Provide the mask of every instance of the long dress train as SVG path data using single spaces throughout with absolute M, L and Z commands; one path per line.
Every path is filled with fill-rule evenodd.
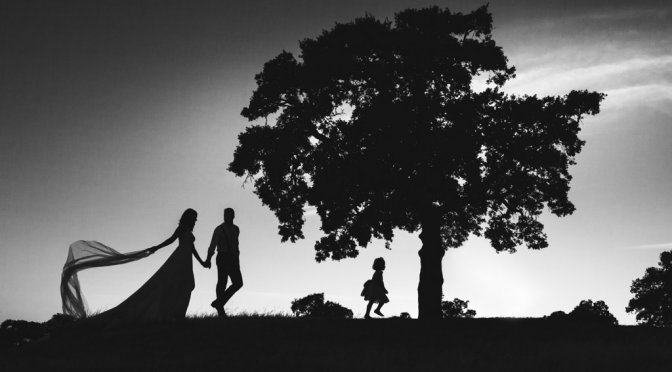
M 194 248 L 194 235 L 189 231 L 182 231 L 178 228 L 176 234 L 179 240 L 179 245 L 157 272 L 149 279 L 134 293 L 119 305 L 94 317 L 101 320 L 117 321 L 123 323 L 140 323 L 184 318 L 191 297 L 191 293 L 195 286 L 193 270 L 192 255 Z M 64 267 L 61 286 L 64 313 L 80 318 L 86 316 L 86 305 L 80 289 L 76 273 L 89 267 L 109 266 L 133 261 L 146 257 L 151 254 L 147 251 L 140 251 L 127 254 L 122 254 L 97 242 L 79 241 L 71 244 L 68 259 Z

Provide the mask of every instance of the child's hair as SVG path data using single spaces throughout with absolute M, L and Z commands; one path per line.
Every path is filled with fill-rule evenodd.
M 381 257 L 379 257 L 374 260 L 372 268 L 374 269 L 372 270 L 381 270 L 385 269 L 385 260 Z

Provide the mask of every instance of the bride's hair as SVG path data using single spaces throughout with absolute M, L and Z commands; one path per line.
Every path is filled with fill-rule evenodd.
M 182 228 L 186 228 L 190 230 L 194 228 L 195 222 L 197 218 L 197 213 L 194 209 L 188 208 L 183 213 L 180 219 L 179 223 L 179 227 Z

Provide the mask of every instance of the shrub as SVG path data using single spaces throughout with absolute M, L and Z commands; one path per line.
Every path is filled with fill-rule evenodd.
M 452 301 L 442 301 L 441 306 L 442 314 L 443 318 L 472 318 L 476 316 L 476 311 L 472 309 L 468 309 L 468 305 L 469 301 L 465 301 L 458 298 L 456 298 Z
M 353 316 L 353 312 L 349 309 L 337 303 L 329 301 L 325 302 L 323 293 L 315 293 L 302 298 L 293 300 L 291 306 L 291 310 L 296 317 L 322 318 L 343 319 L 351 319 Z
M 556 321 L 566 320 L 568 317 L 567 313 L 566 313 L 563 311 L 555 311 L 545 318 Z
M 618 325 L 617 319 L 610 313 L 607 305 L 602 301 L 582 300 L 568 315 L 568 317 L 573 320 L 584 321 L 582 322 L 599 323 L 613 325 Z

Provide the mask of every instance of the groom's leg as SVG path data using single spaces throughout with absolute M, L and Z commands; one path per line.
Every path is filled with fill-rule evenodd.
M 226 289 L 221 297 L 218 294 L 218 297 L 221 302 L 222 306 L 226 304 L 230 299 L 243 285 L 242 274 L 241 274 L 239 262 L 237 257 L 236 257 L 230 261 L 227 266 L 228 270 L 228 274 L 231 278 L 232 284 Z
M 225 297 L 226 288 L 228 280 L 228 274 L 227 265 L 223 261 L 220 265 L 219 261 L 217 264 L 218 274 L 218 281 L 216 287 L 216 291 L 217 299 L 215 300 L 219 306 L 223 306 L 224 302 L 221 300 Z

